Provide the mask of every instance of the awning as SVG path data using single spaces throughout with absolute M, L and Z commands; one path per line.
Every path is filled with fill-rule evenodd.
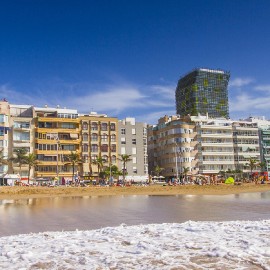
M 78 134 L 74 134 L 70 133 L 70 138 L 73 139 L 78 139 Z

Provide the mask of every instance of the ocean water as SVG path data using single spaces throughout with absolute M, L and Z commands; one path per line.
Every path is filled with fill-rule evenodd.
M 78 197 L 46 199 L 16 200 L 0 200 L 0 248 L 0 269 L 50 269 L 54 270 L 89 269 L 200 269 L 270 269 L 270 192 L 219 196 L 129 196 L 95 197 Z

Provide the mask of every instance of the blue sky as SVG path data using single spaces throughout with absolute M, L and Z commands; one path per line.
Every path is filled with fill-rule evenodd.
M 175 105 L 174 92 L 179 77 L 196 67 L 219 68 L 231 71 L 231 78 L 229 90 L 231 118 L 236 119 L 246 117 L 263 115 L 270 119 L 270 2 L 266 0 L 255 1 L 245 0 L 232 1 L 227 0 L 151 1 L 117 1 L 19 0 L 2 0 L 0 6 L 0 98 L 6 97 L 11 103 L 41 106 L 45 104 L 78 109 L 82 113 L 93 111 L 123 118 L 128 117 L 136 117 L 138 121 L 155 123 L 160 116 L 175 114 Z

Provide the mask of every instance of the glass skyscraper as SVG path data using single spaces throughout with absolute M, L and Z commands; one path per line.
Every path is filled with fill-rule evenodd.
M 192 71 L 180 79 L 177 86 L 176 91 L 176 113 L 182 116 L 188 115 L 196 115 L 200 114 L 205 115 L 208 113 L 209 117 L 222 117 L 229 118 L 228 93 L 228 89 L 227 89 L 230 76 L 230 73 L 222 70 L 216 70 L 199 68 Z

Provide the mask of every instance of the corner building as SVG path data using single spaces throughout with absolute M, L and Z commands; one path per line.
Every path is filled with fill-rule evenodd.
M 191 115 L 195 116 L 199 114 L 206 115 L 208 114 L 211 118 L 222 117 L 229 118 L 228 93 L 227 89 L 230 76 L 230 73 L 222 70 L 218 70 L 206 69 L 199 68 L 192 71 L 180 79 L 177 86 L 175 96 L 176 94 L 176 113 L 182 116 Z

